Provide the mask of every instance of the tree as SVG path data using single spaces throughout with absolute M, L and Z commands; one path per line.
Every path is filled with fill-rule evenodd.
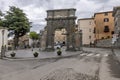
M 19 8 L 12 6 L 11 5 L 9 11 L 7 11 L 7 13 L 4 18 L 6 19 L 3 21 L 3 26 L 9 28 L 7 29 L 11 31 L 10 32 L 14 34 L 14 43 L 15 49 L 18 45 L 19 37 L 23 36 L 24 35 L 28 32 L 29 32 L 31 26 L 29 25 L 31 24 L 26 16 L 27 15 L 23 12 L 24 11 Z
M 2 18 L 4 15 L 1 10 L 0 12 L 0 26 L 2 26 L 3 20 Z
M 33 46 L 35 46 L 35 41 L 39 39 L 39 34 L 35 33 L 37 32 L 32 31 L 32 33 L 31 31 L 29 35 L 30 37 L 33 41 Z
M 32 40 L 38 40 L 39 38 L 39 34 L 38 34 L 34 31 L 30 32 L 30 35 L 29 35 Z

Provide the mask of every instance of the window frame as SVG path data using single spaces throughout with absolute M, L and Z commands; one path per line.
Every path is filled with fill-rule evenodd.
M 104 22 L 109 22 L 109 18 L 104 18 Z

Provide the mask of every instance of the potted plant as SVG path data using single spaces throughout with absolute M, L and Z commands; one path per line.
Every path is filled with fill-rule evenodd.
M 13 51 L 10 55 L 12 56 L 10 57 L 15 57 L 16 53 L 14 52 Z
M 38 57 L 39 53 L 37 52 L 35 52 L 33 53 L 34 57 Z
M 58 49 L 57 54 L 58 55 L 60 56 L 62 53 L 61 49 Z

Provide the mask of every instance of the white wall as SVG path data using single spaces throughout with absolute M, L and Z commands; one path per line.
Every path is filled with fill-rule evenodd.
M 32 46 L 33 40 L 29 38 L 29 45 Z
M 8 30 L 7 29 L 0 29 L 0 51 L 1 53 L 1 49 L 3 42 L 5 47 L 5 44 L 7 48 L 8 44 Z M 4 30 L 4 39 L 1 38 L 3 38 L 2 31 Z M 2 41 L 3 40 L 5 41 Z

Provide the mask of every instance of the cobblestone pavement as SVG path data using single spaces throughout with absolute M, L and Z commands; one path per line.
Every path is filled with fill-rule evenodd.
M 115 54 L 119 61 L 120 61 L 120 49 L 115 49 L 113 50 Z
M 42 78 L 39 80 L 98 80 L 100 79 L 96 76 L 92 76 L 85 74 L 81 73 L 77 73 L 71 68 L 67 68 L 65 69 L 57 70 L 47 75 L 46 75 Z M 62 77 L 61 78 L 61 76 L 62 76 Z
M 120 74 L 115 72 L 117 69 L 119 73 L 120 71 L 120 70 L 115 68 L 118 68 L 119 65 L 115 65 L 116 63 L 116 62 L 113 57 L 109 55 L 111 55 L 111 50 L 109 49 L 90 48 L 84 48 L 84 52 L 81 54 L 77 56 L 72 57 L 68 57 L 64 58 L 56 59 L 34 60 L 26 60 L 18 61 L 0 60 L 0 80 L 120 80 Z M 117 76 L 117 77 L 115 76 L 116 74 Z M 111 60 L 112 58 L 112 62 Z

